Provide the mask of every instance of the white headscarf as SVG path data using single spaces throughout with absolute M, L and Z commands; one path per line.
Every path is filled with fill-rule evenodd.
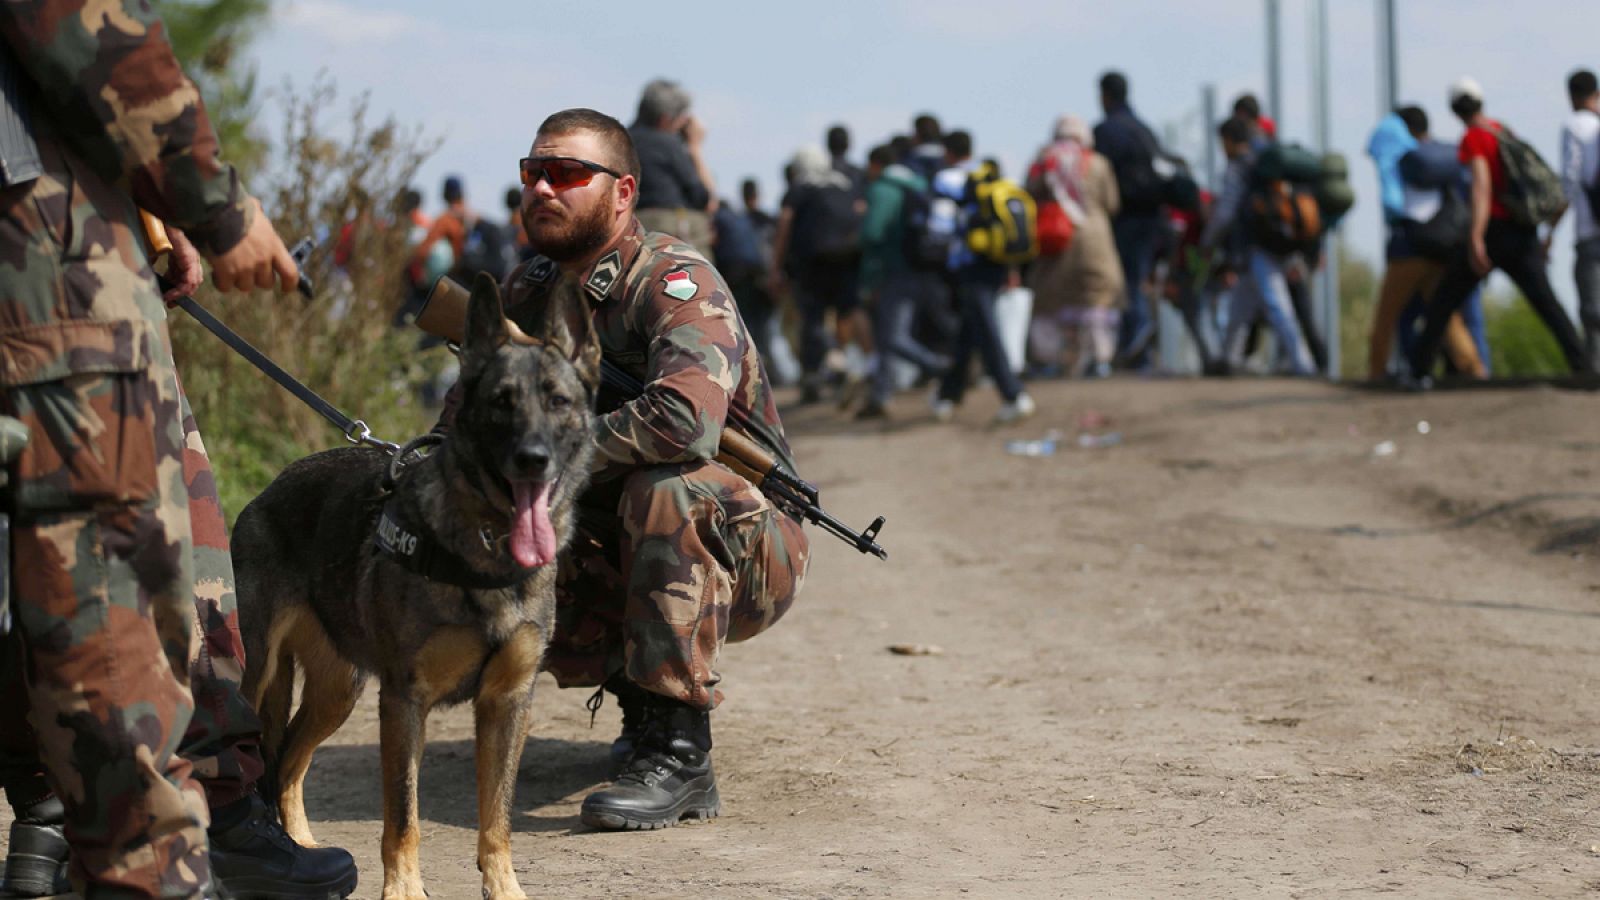
M 1057 120 L 1052 133 L 1053 141 L 1041 151 L 1040 159 L 1045 165 L 1043 177 L 1055 198 L 1075 224 L 1081 224 L 1087 216 L 1085 200 L 1088 195 L 1087 177 L 1094 144 L 1093 133 L 1082 118 L 1066 114 Z
M 820 147 L 804 146 L 797 151 L 792 161 L 795 187 L 808 186 L 818 187 L 835 186 L 847 189 L 851 187 L 850 178 L 834 169 L 830 157 Z

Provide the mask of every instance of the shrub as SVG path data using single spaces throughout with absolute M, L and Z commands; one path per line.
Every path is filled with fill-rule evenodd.
M 407 254 L 408 222 L 390 223 L 390 203 L 409 182 L 436 143 L 387 119 L 371 126 L 365 96 L 353 100 L 338 125 L 340 137 L 330 136 L 323 118 L 334 114 L 337 92 L 326 79 L 317 79 L 306 92 L 285 91 L 283 137 L 271 157 L 273 168 L 252 180 L 252 187 L 287 243 L 309 234 L 323 238 L 306 268 L 318 288 L 314 300 L 292 293 L 219 296 L 208 284 L 195 298 L 289 372 L 353 418 L 364 419 L 376 435 L 399 443 L 431 426 L 436 413 L 418 401 L 418 387 L 436 377 L 450 360 L 443 349 L 419 354 L 415 330 L 396 331 L 390 323 L 404 291 L 402 273 Z M 229 520 L 288 463 L 309 452 L 345 443 L 338 430 L 186 316 L 174 314 L 171 329 L 181 377 L 208 446 Z M 335 268 L 332 249 L 346 223 L 354 223 L 349 263 Z

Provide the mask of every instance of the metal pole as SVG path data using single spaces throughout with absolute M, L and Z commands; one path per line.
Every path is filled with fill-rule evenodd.
M 1381 113 L 1385 114 L 1395 109 L 1399 104 L 1399 68 L 1396 23 L 1396 0 L 1378 0 L 1376 7 L 1377 17 L 1378 69 L 1378 100 Z
M 1280 30 L 1281 20 L 1280 0 L 1266 0 L 1267 80 L 1267 101 L 1268 113 L 1281 130 L 1282 127 Z
M 1320 153 L 1326 154 L 1332 150 L 1332 128 L 1328 9 L 1328 0 L 1314 0 L 1313 74 L 1316 139 Z M 1324 258 L 1319 280 L 1321 287 L 1321 307 L 1327 351 L 1327 377 L 1338 380 L 1340 372 L 1340 352 L 1339 250 L 1336 230 L 1324 235 Z
M 1214 192 L 1218 190 L 1216 161 L 1217 131 L 1216 89 L 1214 84 L 1205 84 L 1202 89 L 1203 133 L 1202 135 L 1204 175 L 1202 182 L 1207 189 Z

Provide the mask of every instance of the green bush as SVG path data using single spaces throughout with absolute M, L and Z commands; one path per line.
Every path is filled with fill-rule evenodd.
M 1496 377 L 1520 377 L 1566 375 L 1569 371 L 1559 346 L 1537 314 L 1519 294 L 1486 294 L 1484 298 L 1485 328 L 1491 352 L 1492 370 Z
M 251 179 L 251 186 L 287 242 L 309 234 L 327 235 L 306 269 L 318 286 L 314 300 L 291 294 L 219 295 L 207 285 L 195 298 L 273 360 L 345 413 L 368 423 L 376 435 L 399 443 L 431 427 L 437 412 L 418 402 L 418 387 L 435 378 L 450 361 L 447 351 L 416 352 L 418 332 L 393 330 L 390 322 L 404 290 L 402 274 L 407 255 L 408 222 L 390 223 L 389 204 L 411 180 L 434 144 L 390 121 L 369 125 L 365 97 L 349 103 L 347 116 L 336 110 L 336 91 L 323 79 L 300 93 L 287 92 L 282 140 L 272 150 L 273 169 Z M 210 453 L 228 521 L 288 463 L 314 450 L 345 445 L 338 430 L 189 318 L 175 312 L 171 329 L 180 375 Z M 354 223 L 349 265 L 334 269 L 333 246 L 347 223 Z M 328 137 L 326 119 L 337 116 L 339 138 Z

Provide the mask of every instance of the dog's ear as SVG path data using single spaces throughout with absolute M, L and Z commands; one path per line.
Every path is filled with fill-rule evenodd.
M 510 334 L 504 315 L 499 287 L 493 278 L 485 273 L 479 272 L 473 283 L 468 308 L 463 357 L 468 358 L 482 358 L 492 353 L 509 340 Z
M 600 376 L 601 350 L 588 301 L 576 277 L 564 274 L 549 295 L 546 307 L 541 338 L 568 358 L 576 368 L 580 378 L 592 392 L 598 385 Z

